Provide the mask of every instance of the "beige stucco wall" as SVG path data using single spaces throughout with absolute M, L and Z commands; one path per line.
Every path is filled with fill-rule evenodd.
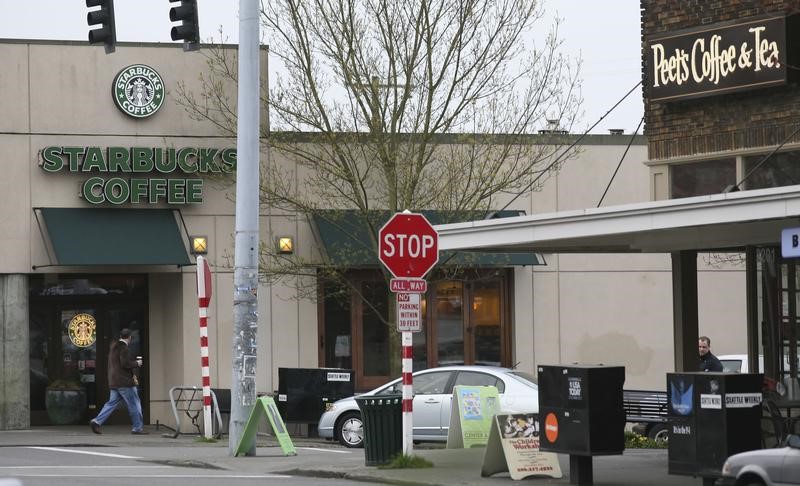
M 527 356 L 518 354 L 523 342 L 534 349 L 535 364 L 574 363 L 602 363 L 626 366 L 626 388 L 665 389 L 665 372 L 674 372 L 671 261 L 669 254 L 545 254 L 547 265 L 536 267 L 533 272 L 533 300 L 517 299 L 515 315 L 516 360 L 526 369 L 530 365 Z M 718 258 L 701 253 L 698 257 L 699 331 L 712 337 L 714 352 L 719 355 L 746 352 L 744 264 L 717 266 Z M 560 172 L 529 198 L 528 213 L 544 213 L 596 207 L 625 150 L 625 145 L 587 145 L 574 158 L 564 163 Z M 650 197 L 650 170 L 644 163 L 647 157 L 646 145 L 632 145 L 609 189 L 601 206 L 647 201 Z M 528 269 L 516 270 L 518 282 L 527 278 Z M 529 286 L 525 283 L 521 292 L 527 296 Z M 533 332 L 525 328 L 532 320 Z
M 4 154 L 4 176 L 0 181 L 4 202 L 0 217 L 0 273 L 93 273 L 95 268 L 39 267 L 51 263 L 33 211 L 33 207 L 90 207 L 78 195 L 84 174 L 46 173 L 39 166 L 39 151 L 47 145 L 181 147 L 235 147 L 236 139 L 220 136 L 212 125 L 190 119 L 174 101 L 178 80 L 199 91 L 198 75 L 206 69 L 203 53 L 186 53 L 173 46 L 122 44 L 112 56 L 82 43 L 46 43 L 0 42 L 0 57 L 8 62 L 1 75 L 0 153 Z M 627 388 L 663 388 L 663 373 L 672 370 L 672 309 L 669 255 L 603 255 L 544 255 L 548 265 L 514 269 L 514 360 L 523 370 L 534 371 L 537 364 L 580 362 L 623 364 L 627 367 Z M 199 337 L 194 268 L 157 267 L 103 268 L 101 272 L 148 273 L 150 301 L 149 367 L 152 422 L 173 423 L 167 393 L 171 386 L 201 384 Z M 210 366 L 212 387 L 229 387 L 233 320 L 233 282 L 234 186 L 205 181 L 203 205 L 180 207 L 189 235 L 208 235 L 214 292 L 209 311 Z M 270 392 L 276 389 L 278 367 L 314 367 L 318 365 L 317 303 L 297 297 L 291 280 L 259 286 L 258 391 Z M 627 137 L 622 136 L 609 145 L 609 137 L 591 137 L 574 160 L 566 161 L 557 175 L 547 180 L 542 188 L 517 199 L 511 207 L 535 214 L 596 206 L 625 149 Z M 717 354 L 744 351 L 744 286 L 743 267 L 719 268 L 700 262 L 700 331 L 712 336 Z M 136 62 L 152 66 L 164 77 L 168 92 L 164 107 L 151 119 L 135 120 L 120 113 L 112 104 L 110 82 L 120 69 Z M 645 145 L 632 145 L 602 205 L 647 201 L 651 195 Z M 297 252 L 308 257 L 319 254 L 306 218 L 266 208 L 260 218 L 261 241 L 272 245 L 276 236 L 294 236 Z M 265 151 L 261 158 L 304 174 L 279 156 Z M 266 54 L 261 64 L 266 74 Z

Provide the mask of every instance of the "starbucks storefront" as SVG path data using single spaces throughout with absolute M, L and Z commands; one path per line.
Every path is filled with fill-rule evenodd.
M 107 380 L 107 354 L 111 344 L 119 335 L 120 330 L 126 327 L 132 330 L 131 354 L 148 356 L 148 318 L 147 275 L 135 274 L 108 274 L 92 275 L 47 274 L 29 276 L 30 334 L 31 426 L 67 421 L 53 405 L 54 397 L 50 398 L 50 413 L 48 417 L 47 389 L 77 389 L 85 395 L 85 406 L 80 412 L 82 421 L 87 421 L 98 412 L 109 395 Z M 145 422 L 149 421 L 148 378 L 148 367 L 143 367 L 139 376 Z M 122 407 L 112 417 L 112 422 L 126 423 L 128 417 Z

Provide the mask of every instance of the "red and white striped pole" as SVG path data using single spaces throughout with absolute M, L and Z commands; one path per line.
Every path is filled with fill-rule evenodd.
M 413 344 L 411 332 L 401 332 L 402 356 L 402 411 L 403 437 L 402 446 L 404 455 L 409 456 L 413 453 L 413 392 Z
M 200 341 L 203 397 L 204 436 L 209 439 L 212 437 L 211 400 L 211 389 L 208 344 L 208 332 L 207 327 L 208 309 L 212 292 L 211 275 L 207 261 L 203 256 L 197 256 L 197 288 L 199 307 Z

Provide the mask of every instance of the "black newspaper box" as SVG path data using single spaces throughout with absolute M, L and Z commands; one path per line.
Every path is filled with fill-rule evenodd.
M 316 424 L 322 414 L 330 404 L 340 399 L 354 395 L 354 374 L 352 369 L 324 368 L 279 368 L 278 373 L 279 383 L 277 401 L 277 407 L 286 423 L 299 423 Z
M 668 408 L 670 431 L 668 455 L 668 473 L 713 478 L 720 477 L 723 464 L 730 455 L 741 452 L 760 448 L 761 429 L 762 374 L 692 372 L 688 373 L 667 373 Z

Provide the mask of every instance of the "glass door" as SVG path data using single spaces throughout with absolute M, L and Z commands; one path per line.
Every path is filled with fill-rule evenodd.
M 356 297 L 356 308 L 360 310 L 356 318 L 356 325 L 355 334 L 361 350 L 359 359 L 354 360 L 356 364 L 356 380 L 363 387 L 369 389 L 380 385 L 392 378 L 390 369 L 392 356 L 390 339 L 398 337 L 396 330 L 390 330 L 388 323 L 389 305 L 388 298 L 394 295 L 389 293 L 385 280 L 365 280 L 359 283 L 362 297 Z
M 507 331 L 503 290 L 503 281 L 500 277 L 465 282 L 453 280 L 440 282 L 435 285 L 433 296 L 435 306 L 431 311 L 431 319 L 434 324 L 436 360 L 434 366 L 473 364 L 501 366 L 511 359 L 504 359 L 505 353 L 504 336 Z
M 96 408 L 98 400 L 96 384 L 97 380 L 96 370 L 97 356 L 97 309 L 85 307 L 77 308 L 63 308 L 58 311 L 59 338 L 60 367 L 56 366 L 53 375 L 62 380 L 79 383 L 86 393 L 87 407 L 90 411 Z
M 436 331 L 437 366 L 456 365 L 465 364 L 465 335 L 464 331 L 465 319 L 463 307 L 464 295 L 464 284 L 460 281 L 444 281 L 436 284 L 435 291 L 435 314 L 434 319 Z
M 501 286 L 499 280 L 490 280 L 471 283 L 470 302 L 470 317 L 468 327 L 468 352 L 469 361 L 475 364 L 484 365 L 501 366 L 502 344 L 501 333 L 502 311 Z
M 122 328 L 127 327 L 133 330 L 133 339 L 130 345 L 132 354 L 143 356 L 145 364 L 140 377 L 140 393 L 145 421 L 149 420 L 148 393 L 147 318 L 148 312 L 146 275 L 68 275 L 46 274 L 32 276 L 29 282 L 30 350 L 30 369 L 31 383 L 30 404 L 32 425 L 45 425 L 50 423 L 46 405 L 46 388 L 58 380 L 72 382 L 84 390 L 87 404 L 81 412 L 81 420 L 85 422 L 96 415 L 109 396 L 107 377 L 107 361 L 110 345 L 117 339 Z M 121 409 L 111 417 L 111 423 L 130 423 L 125 409 Z

